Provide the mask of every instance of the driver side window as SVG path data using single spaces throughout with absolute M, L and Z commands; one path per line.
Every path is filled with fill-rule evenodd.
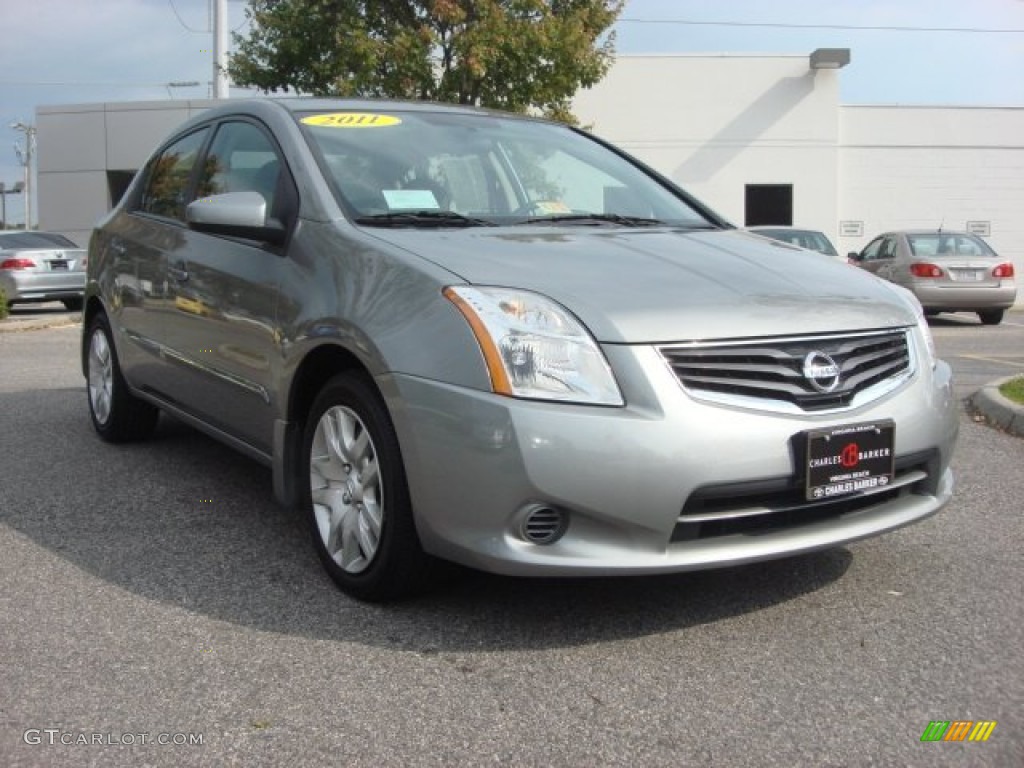
M 885 239 L 880 250 L 879 257 L 881 259 L 889 259 L 894 257 L 896 250 L 896 239 L 891 237 Z
M 233 192 L 255 191 L 266 199 L 268 215 L 274 208 L 282 166 L 274 146 L 265 133 L 252 123 L 244 122 L 228 122 L 219 127 L 206 157 L 197 189 L 197 197 Z
M 883 242 L 883 238 L 878 238 L 869 244 L 863 251 L 863 261 L 874 261 L 878 259 L 880 250 Z

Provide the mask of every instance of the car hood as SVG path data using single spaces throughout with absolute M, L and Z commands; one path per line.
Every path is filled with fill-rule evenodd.
M 537 226 L 493 229 L 428 230 L 398 229 L 373 231 L 376 236 L 443 267 L 470 284 L 523 288 L 551 297 L 577 315 L 599 342 L 609 343 L 658 343 L 858 330 L 913 325 L 916 321 L 912 308 L 883 281 L 859 269 L 817 254 L 784 247 L 739 231 L 705 231 Z

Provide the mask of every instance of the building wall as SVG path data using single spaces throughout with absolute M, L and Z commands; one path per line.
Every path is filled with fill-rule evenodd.
M 213 101 L 169 101 L 163 102 L 135 102 L 37 107 L 38 177 L 38 220 L 40 229 L 61 232 L 84 247 L 95 222 L 112 208 L 107 177 L 107 171 L 136 171 L 160 141 L 176 127 L 190 117 L 213 105 Z
M 837 226 L 839 108 L 837 70 L 810 70 L 808 56 L 681 55 L 620 57 L 600 84 L 578 94 L 573 107 L 582 124 L 658 169 L 737 225 L 744 225 L 744 191 L 747 184 L 793 184 L 793 223 L 835 234 Z
M 843 253 L 862 248 L 874 235 L 888 230 L 919 227 L 964 230 L 970 222 L 987 222 L 991 233 L 984 238 L 1001 256 L 1014 261 L 1019 285 L 1024 283 L 1024 108 L 849 106 L 840 107 L 839 176 L 842 180 L 839 209 L 841 218 L 852 223 L 862 222 L 862 236 L 841 236 L 836 247 Z

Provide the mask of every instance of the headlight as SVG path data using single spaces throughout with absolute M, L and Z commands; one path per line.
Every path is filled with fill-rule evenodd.
M 933 336 L 923 310 L 919 307 L 918 321 L 917 324 L 920 332 L 924 338 L 930 360 L 930 364 L 933 369 L 937 366 L 937 352 Z
M 487 363 L 493 389 L 496 393 L 525 398 L 620 406 L 624 401 L 606 360 L 594 340 L 580 322 L 567 310 L 548 298 L 531 292 L 506 288 L 454 286 L 445 289 L 444 294 L 463 314 L 473 330 Z
M 916 296 L 909 290 L 901 286 L 887 282 L 886 286 L 893 290 L 913 311 L 916 317 L 918 329 L 925 342 L 931 368 L 935 368 L 937 364 L 937 351 L 932 333 L 922 306 Z

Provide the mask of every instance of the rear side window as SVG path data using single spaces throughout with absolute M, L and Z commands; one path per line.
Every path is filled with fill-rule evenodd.
M 169 146 L 152 160 L 147 170 L 147 178 L 139 210 L 156 215 L 184 221 L 184 212 L 187 201 L 189 184 L 195 164 L 209 129 L 202 129 L 180 139 Z

